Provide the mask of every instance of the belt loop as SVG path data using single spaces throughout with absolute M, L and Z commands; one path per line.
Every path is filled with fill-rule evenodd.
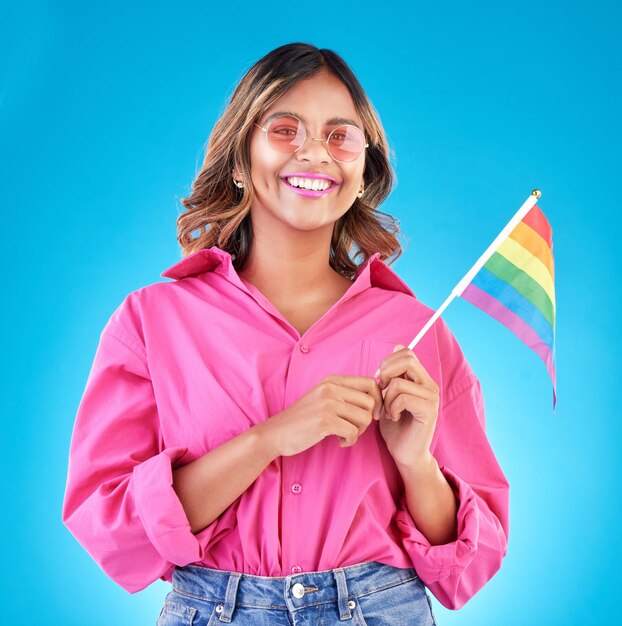
M 333 573 L 337 583 L 338 595 L 338 603 L 340 616 L 340 620 L 352 619 L 352 614 L 349 605 L 347 583 L 343 568 L 335 568 Z
M 232 572 L 229 577 L 226 590 L 225 599 L 225 604 L 223 610 L 220 615 L 220 621 L 231 622 L 233 613 L 235 606 L 238 586 L 240 581 L 241 574 L 236 572 Z

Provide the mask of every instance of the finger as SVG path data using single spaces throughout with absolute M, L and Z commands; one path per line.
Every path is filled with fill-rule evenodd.
M 385 413 L 388 420 L 395 422 L 399 421 L 405 408 L 402 394 L 393 398 L 385 403 Z
M 373 378 L 368 376 L 346 375 L 331 374 L 327 376 L 322 380 L 327 381 L 332 381 L 342 386 L 354 388 L 363 391 L 367 392 L 371 391 L 371 383 L 373 383 Z
M 426 401 L 435 402 L 438 396 L 433 389 L 409 380 L 401 378 L 392 378 L 386 389 L 383 404 L 386 410 L 387 405 L 391 403 L 395 398 L 401 394 L 416 397 Z
M 424 421 L 425 416 L 431 411 L 430 402 L 422 398 L 404 394 L 400 394 L 390 403 L 389 407 L 384 410 L 389 420 L 397 422 L 402 418 L 402 414 L 406 412 L 411 415 L 416 421 Z
M 358 439 L 361 433 L 360 429 L 355 425 L 346 420 L 338 420 L 334 426 L 334 434 L 339 438 L 339 446 L 342 447 L 352 446 Z
M 360 392 L 352 392 L 358 396 L 345 395 L 335 400 L 334 413 L 337 417 L 347 420 L 362 431 L 366 428 L 375 405 L 369 403 L 369 396 L 363 395 L 362 399 Z
M 438 404 L 436 395 L 434 391 L 424 386 L 408 380 L 400 378 L 395 378 L 390 381 L 384 400 L 383 406 L 387 415 L 396 416 L 396 408 L 392 405 L 401 397 L 400 401 L 403 406 L 397 414 L 398 416 L 412 398 L 413 401 L 426 403 L 428 407 L 432 407 Z
M 366 394 L 372 398 L 374 402 L 373 408 L 369 409 L 375 420 L 379 419 L 383 401 L 381 389 L 379 388 L 374 379 L 368 376 L 344 375 L 330 375 L 323 380 L 334 382 L 345 389 L 355 390 Z M 360 398 L 357 403 L 355 395 L 349 394 L 348 398 L 353 404 L 357 404 L 363 408 L 368 408 L 364 397 Z
M 379 369 L 376 373 L 381 382 L 381 387 L 387 384 L 390 379 L 405 374 L 413 381 L 422 384 L 428 384 L 433 380 L 416 355 L 411 350 L 403 349 L 385 358 L 381 363 Z
M 322 391 L 324 398 L 323 410 L 328 422 L 329 434 L 339 434 L 346 423 L 348 427 L 346 434 L 351 431 L 351 427 L 356 428 L 356 439 L 365 431 L 369 424 L 375 405 L 373 398 L 365 393 L 349 387 L 339 385 L 332 381 L 327 381 Z
M 344 439 L 343 445 L 353 445 L 365 431 L 369 425 L 370 421 L 370 410 L 367 408 L 362 408 L 343 399 L 339 400 L 335 399 L 332 413 L 334 417 L 331 423 L 331 428 L 332 434 L 335 434 Z
M 434 398 L 425 398 L 419 395 L 414 395 L 402 393 L 396 395 L 392 395 L 385 403 L 385 413 L 390 420 L 397 421 L 401 418 L 404 411 L 410 414 L 419 421 L 427 416 L 437 413 L 438 409 L 438 404 Z
M 379 420 L 381 411 L 382 411 L 384 398 L 383 397 L 382 390 L 373 378 L 369 378 L 370 388 L 369 395 L 373 398 L 374 402 L 374 406 L 372 415 L 374 420 Z

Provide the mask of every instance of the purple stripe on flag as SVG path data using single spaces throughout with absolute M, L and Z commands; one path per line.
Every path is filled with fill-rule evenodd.
M 555 396 L 556 379 L 554 366 L 551 351 L 538 335 L 525 321 L 487 293 L 470 283 L 460 296 L 470 302 L 499 321 L 510 330 L 522 341 L 539 355 L 544 362 L 553 383 Z

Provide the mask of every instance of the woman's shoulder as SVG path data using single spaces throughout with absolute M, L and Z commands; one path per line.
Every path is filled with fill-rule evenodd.
M 196 302 L 198 292 L 202 301 L 212 300 L 216 303 L 222 296 L 217 286 L 210 281 L 202 281 L 195 277 L 189 277 L 178 281 L 156 281 L 130 291 L 120 301 L 113 305 L 112 312 L 106 325 L 106 329 L 118 328 L 134 334 L 140 336 L 142 327 L 148 320 L 159 320 L 164 321 L 171 315 L 179 311 L 181 307 L 188 307 L 192 302 Z

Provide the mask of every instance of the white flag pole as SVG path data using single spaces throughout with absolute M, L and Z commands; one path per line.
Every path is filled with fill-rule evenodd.
M 410 343 L 407 347 L 412 350 L 454 298 L 461 295 L 476 274 L 492 255 L 502 242 L 523 218 L 534 205 L 541 196 L 541 192 L 535 188 L 531 194 L 495 239 L 472 267 L 458 283 L 454 288 L 451 293 Z

